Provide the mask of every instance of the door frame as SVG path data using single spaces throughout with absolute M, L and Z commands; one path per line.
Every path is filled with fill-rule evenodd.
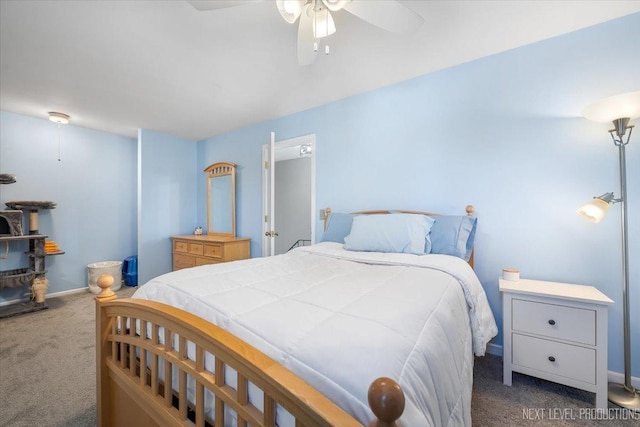
M 274 145 L 274 152 L 280 149 L 293 147 L 303 145 L 311 145 L 311 151 L 311 186 L 310 190 L 311 206 L 309 214 L 309 218 L 311 230 L 311 245 L 316 242 L 315 222 L 316 202 L 316 134 L 310 134 L 275 142 Z M 270 246 L 266 232 L 273 228 L 273 218 L 267 218 L 267 214 L 269 206 L 269 194 L 271 174 L 269 169 L 265 166 L 270 162 L 270 144 L 263 144 L 263 172 L 262 195 L 263 203 L 262 216 L 262 256 L 269 256 L 274 255 L 269 253 Z M 270 169 L 274 167 L 274 165 L 269 164 Z

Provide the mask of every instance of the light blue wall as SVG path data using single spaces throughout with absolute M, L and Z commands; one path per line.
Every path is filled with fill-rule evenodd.
M 346 211 L 376 208 L 422 209 L 451 214 L 463 213 L 465 205 L 474 204 L 479 223 L 476 245 L 476 270 L 486 290 L 499 325 L 502 321 L 498 279 L 502 267 L 520 268 L 522 277 L 594 285 L 617 302 L 609 311 L 609 369 L 622 373 L 622 321 L 619 205 L 601 224 L 586 223 L 575 214 L 576 208 L 593 196 L 609 191 L 619 192 L 617 151 L 606 132 L 610 126 L 586 121 L 579 112 L 596 99 L 640 89 L 640 13 L 624 18 L 430 74 L 415 79 L 199 142 L 198 169 L 214 161 L 226 160 L 239 164 L 238 195 L 238 235 L 252 238 L 252 257 L 261 255 L 261 145 L 269 142 L 269 131 L 275 131 L 278 140 L 314 133 L 317 137 L 317 206 Z M 640 133 L 627 149 L 632 302 L 640 300 L 640 160 Z M 632 349 L 636 362 L 640 353 L 640 309 L 632 303 Z M 198 222 L 204 221 L 204 178 L 199 180 Z M 640 376 L 640 363 L 634 363 L 633 376 Z M 503 344 L 501 335 L 494 343 Z
M 140 130 L 138 139 L 140 179 L 138 217 L 138 281 L 141 285 L 153 277 L 171 271 L 172 265 L 170 236 L 180 234 L 192 234 L 196 219 L 197 193 L 196 180 L 197 172 L 196 163 L 197 144 L 192 141 L 147 130 Z
M 50 121 L 4 112 L 0 112 L 0 172 L 17 174 L 16 184 L 0 186 L 0 205 L 10 200 L 52 200 L 58 203 L 57 209 L 41 212 L 39 216 L 40 231 L 59 244 L 66 254 L 46 257 L 47 276 L 49 283 L 48 294 L 87 287 L 86 264 L 109 260 L 119 260 L 138 254 L 139 284 L 171 270 L 171 246 L 169 235 L 191 233 L 196 221 L 196 142 L 141 129 L 138 140 L 122 136 L 67 125 L 59 127 Z M 12 242 L 8 259 L 0 259 L 0 272 L 28 266 L 28 242 Z M 28 287 L 0 290 L 0 303 L 24 298 Z M 58 131 L 61 139 L 61 162 L 58 161 Z M 28 228 L 27 215 L 23 224 Z
M 109 260 L 121 260 L 136 252 L 136 140 L 131 138 L 67 125 L 58 125 L 49 121 L 0 111 L 0 172 L 16 174 L 17 182 L 9 185 L 0 185 L 0 209 L 5 209 L 5 202 L 11 200 L 48 200 L 57 202 L 57 209 L 39 212 L 39 230 L 60 245 L 66 254 L 46 257 L 47 277 L 49 281 L 49 294 L 88 286 L 86 264 Z M 28 242 L 11 242 L 9 259 L 0 260 L 0 270 L 5 271 L 28 266 L 29 262 L 24 252 L 28 250 Z M 0 290 L 0 302 L 20 299 L 28 291 L 27 287 Z M 61 161 L 58 161 L 58 133 L 60 137 Z M 28 216 L 24 217 L 25 232 L 28 232 Z M 4 254 L 4 244 L 0 249 Z

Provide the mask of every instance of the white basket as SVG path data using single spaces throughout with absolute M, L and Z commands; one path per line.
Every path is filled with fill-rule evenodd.
M 120 290 L 121 284 L 121 275 L 122 261 L 104 261 L 102 262 L 93 263 L 87 265 L 88 279 L 88 286 L 91 293 L 96 294 L 100 293 L 101 290 L 97 283 L 99 277 L 104 274 L 110 274 L 115 279 L 111 288 L 114 291 Z

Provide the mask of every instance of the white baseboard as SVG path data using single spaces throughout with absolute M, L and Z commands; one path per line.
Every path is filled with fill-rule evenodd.
M 503 346 L 491 343 L 487 343 L 486 353 L 489 354 L 499 356 L 503 356 Z M 624 384 L 624 374 L 622 373 L 612 371 L 608 371 L 608 381 L 621 384 Z M 640 389 L 640 377 L 631 377 L 631 381 L 633 388 Z
M 608 381 L 611 382 L 615 383 L 624 384 L 624 374 L 622 373 L 612 371 L 608 371 Z M 640 378 L 638 377 L 633 377 L 632 375 L 631 380 L 631 385 L 636 389 L 640 389 Z
M 46 296 L 47 299 L 52 298 L 60 297 L 62 296 L 85 292 L 90 292 L 88 286 L 83 288 L 73 289 L 72 290 L 62 291 L 54 293 L 47 293 Z M 24 299 L 17 299 L 6 301 L 0 302 L 0 306 L 4 306 L 22 302 L 28 301 L 28 297 Z M 25 293 L 26 296 L 31 294 Z

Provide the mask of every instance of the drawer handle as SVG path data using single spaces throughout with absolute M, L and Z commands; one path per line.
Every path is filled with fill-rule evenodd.
M 549 320 L 548 321 L 549 325 L 553 325 L 552 326 L 556 324 L 555 320 L 551 319 Z
M 556 360 L 556 358 L 552 356 L 549 356 L 548 359 L 550 362 L 555 362 Z

